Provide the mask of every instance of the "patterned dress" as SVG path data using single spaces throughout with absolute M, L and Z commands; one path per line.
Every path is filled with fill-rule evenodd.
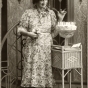
M 26 10 L 24 14 L 23 14 L 21 18 L 20 25 L 21 26 L 27 30 L 28 31 L 32 32 L 36 32 L 38 34 L 38 38 L 37 39 L 33 39 L 29 37 L 26 37 L 26 44 L 23 51 L 24 55 L 24 66 L 22 79 L 21 86 L 24 87 L 52 87 L 53 85 L 52 69 L 51 64 L 51 51 L 52 37 L 51 35 L 52 29 L 53 31 L 56 23 L 56 17 L 53 11 L 49 9 L 45 10 L 43 13 L 39 12 L 39 10 L 35 8 L 31 8 L 33 9 Z

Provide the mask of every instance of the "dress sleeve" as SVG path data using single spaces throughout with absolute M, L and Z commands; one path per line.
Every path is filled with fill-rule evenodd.
M 57 21 L 56 16 L 53 10 L 51 10 L 51 31 L 54 31 L 56 26 Z
M 52 38 L 56 37 L 59 33 L 57 27 L 57 19 L 55 14 L 54 11 L 52 11 L 51 16 L 51 32 Z
M 29 18 L 28 14 L 28 10 L 26 10 L 22 16 L 20 20 L 18 31 L 19 33 L 20 31 L 21 30 L 26 30 L 27 32 L 28 28 Z

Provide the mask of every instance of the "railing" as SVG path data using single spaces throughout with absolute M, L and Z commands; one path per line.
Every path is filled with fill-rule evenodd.
M 2 79 L 1 77 L 2 85 L 0 86 L 7 88 L 17 88 L 19 81 L 18 83 L 19 79 L 19 76 L 21 79 L 22 73 L 22 63 L 23 59 L 22 61 L 23 55 L 22 54 L 23 40 L 21 35 L 18 36 L 17 33 L 17 29 L 19 22 L 17 22 L 14 26 L 10 28 L 10 29 L 6 34 L 3 39 L 1 45 L 1 52 L 3 50 L 4 44 L 7 39 L 7 43 L 9 43 L 11 44 L 7 44 L 7 45 L 9 48 L 9 53 L 7 52 L 8 53 L 7 58 L 7 60 L 1 61 L 2 67 L 1 65 Z M 11 38 L 13 35 L 14 37 L 12 44 L 11 43 L 11 42 L 8 42 L 8 40 L 9 36 Z M 18 57 L 20 53 L 20 60 L 18 60 Z M 20 49 L 19 51 L 18 46 L 20 43 Z M 19 67 L 20 64 L 20 69 Z M 19 75 L 20 72 L 20 77 Z M 11 34 L 12 36 L 10 36 Z M 13 40 L 11 40 L 9 39 L 11 41 Z M 14 54 L 15 52 L 15 56 Z M 8 52 L 8 49 L 7 50 Z M 7 66 L 4 66 L 5 65 Z

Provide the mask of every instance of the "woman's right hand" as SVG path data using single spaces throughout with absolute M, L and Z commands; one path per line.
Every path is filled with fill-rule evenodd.
M 37 34 L 33 32 L 29 32 L 29 36 L 34 39 L 37 38 L 38 38 L 38 34 Z

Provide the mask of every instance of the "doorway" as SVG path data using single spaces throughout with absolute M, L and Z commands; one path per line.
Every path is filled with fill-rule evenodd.
M 2 25 L 1 35 L 1 39 L 3 39 L 3 38 L 7 32 L 7 0 L 2 0 L 2 3 L 3 7 L 2 5 L 1 16 L 1 24 L 2 22 L 1 26 Z M 2 58 L 3 62 L 5 60 L 7 60 L 7 43 L 6 41 L 3 47 L 2 54 Z
M 7 32 L 7 0 L 2 0 L 2 4 L 1 15 L 1 28 L 2 26 L 1 30 L 2 28 L 1 33 L 1 41 Z M 7 63 L 5 62 L 7 59 L 7 40 L 4 44 L 3 49 L 2 47 L 1 58 L 1 62 L 2 60 L 1 67 L 2 69 L 6 69 L 4 68 L 7 67 Z M 2 84 L 2 88 L 5 86 L 4 81 L 3 79 Z M 2 71 L 1 74 L 2 77 L 6 74 Z M 7 74 L 7 71 L 6 72 Z
M 60 9 L 64 10 L 65 8 L 67 12 L 67 0 L 62 0 L 60 3 L 59 0 L 54 0 L 53 7 L 59 11 L 60 11 Z M 59 34 L 55 37 L 55 39 L 58 43 L 60 45 L 64 45 L 64 38 L 60 37 Z M 66 14 L 63 20 L 63 21 L 67 21 L 67 14 Z

